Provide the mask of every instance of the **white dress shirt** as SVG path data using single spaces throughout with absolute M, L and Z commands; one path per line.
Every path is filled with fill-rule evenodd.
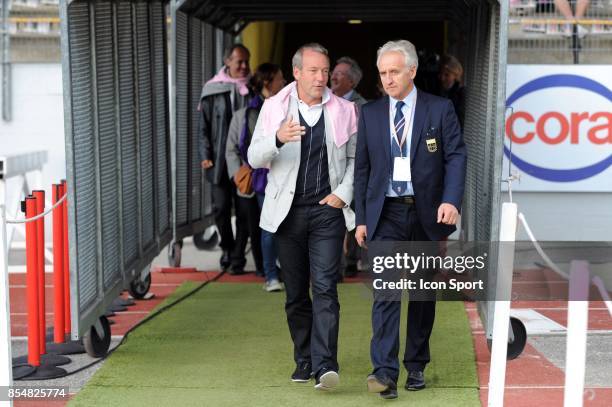
M 408 157 L 410 157 L 412 132 L 413 128 L 414 110 L 416 105 L 417 95 L 417 90 L 414 85 L 412 91 L 403 99 L 404 105 L 401 110 L 404 115 L 407 127 L 408 126 L 405 144 Z M 396 105 L 399 100 L 393 98 L 389 95 L 389 109 L 390 125 L 393 125 L 396 112 Z M 395 197 L 399 196 L 392 188 L 393 175 L 391 172 L 390 176 L 386 196 Z M 407 187 L 402 196 L 410 196 L 414 195 L 414 190 L 411 182 L 407 181 Z M 392 130 L 390 130 L 389 139 L 390 143 L 397 144 L 395 136 Z M 394 160 L 392 156 L 390 160 Z
M 325 89 L 323 94 L 321 103 L 310 106 L 309 107 L 306 103 L 299 99 L 297 91 L 297 85 L 292 89 L 291 93 L 291 97 L 295 98 L 298 103 L 298 109 L 303 118 L 310 127 L 314 126 L 318 121 L 323 111 L 323 105 L 329 101 L 330 97 L 327 88 Z M 299 118 L 293 118 L 294 122 L 299 122 Z

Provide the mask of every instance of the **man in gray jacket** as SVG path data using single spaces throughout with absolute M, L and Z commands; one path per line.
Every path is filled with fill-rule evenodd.
M 201 167 L 206 170 L 205 175 L 212 184 L 212 197 L 215 222 L 221 238 L 220 245 L 223 251 L 220 261 L 221 268 L 226 269 L 231 266 L 230 274 L 242 274 L 246 261 L 244 249 L 248 235 L 246 216 L 236 205 L 236 189 L 228 174 L 225 155 L 228 130 L 233 112 L 245 106 L 249 102 L 251 95 L 247 85 L 249 78 L 249 50 L 241 44 L 235 44 L 226 50 L 224 57 L 225 64 L 219 72 L 203 86 L 199 107 L 200 114 L 199 156 L 201 161 Z M 231 213 L 232 203 L 236 208 L 236 239 L 234 239 L 231 221 Z
M 295 370 L 291 378 L 295 382 L 307 382 L 314 374 L 316 390 L 330 390 L 339 384 L 337 353 L 339 310 L 336 282 L 336 275 L 340 263 L 345 229 L 354 229 L 354 214 L 348 205 L 353 197 L 353 177 L 356 124 L 356 114 L 354 104 L 334 95 L 326 86 L 329 78 L 329 60 L 326 49 L 318 44 L 307 44 L 298 50 L 292 60 L 294 80 L 276 95 L 266 100 L 262 108 L 248 153 L 249 162 L 253 168 L 270 167 L 259 227 L 276 234 L 279 250 L 279 256 L 286 292 L 285 308 L 290 332 L 294 345 Z M 308 292 L 312 286 L 312 301 Z

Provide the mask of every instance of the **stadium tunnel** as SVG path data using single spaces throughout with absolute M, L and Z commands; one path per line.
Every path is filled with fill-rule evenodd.
M 306 2 L 213 0 L 199 1 L 106 1 L 66 0 L 61 2 L 63 81 L 69 203 L 73 339 L 77 339 L 93 329 L 100 329 L 100 321 L 112 300 L 126 287 L 146 287 L 150 263 L 163 250 L 168 250 L 171 263 L 179 265 L 182 239 L 190 235 L 202 249 L 215 244 L 215 238 L 209 232 L 213 223 L 210 187 L 203 176 L 197 154 L 198 104 L 202 85 L 221 67 L 223 49 L 239 39 L 252 49 L 252 66 L 265 61 L 279 62 L 288 78 L 292 53 L 303 43 L 317 41 L 329 48 L 331 60 L 347 54 L 359 62 L 365 74 L 358 90 L 373 99 L 376 79 L 375 50 L 387 40 L 402 38 L 412 41 L 421 55 L 451 53 L 463 62 L 466 93 L 465 139 L 469 156 L 460 241 L 486 241 L 498 239 L 500 219 L 508 7 L 507 1 L 477 0 L 416 0 L 406 1 L 318 0 Z M 479 310 L 489 339 L 492 331 L 492 303 L 479 303 Z M 432 74 L 421 60 L 416 84 L 426 86 Z

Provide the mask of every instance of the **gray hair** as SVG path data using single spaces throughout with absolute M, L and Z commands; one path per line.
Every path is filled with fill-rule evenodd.
M 354 84 L 356 88 L 362 78 L 363 74 L 361 69 L 358 64 L 355 60 L 349 57 L 344 56 L 340 58 L 336 61 L 336 65 L 343 64 L 347 64 L 349 67 L 349 75 Z
M 323 54 L 328 56 L 328 50 L 321 45 L 317 43 L 308 43 L 299 48 L 294 55 L 292 59 L 292 66 L 293 68 L 297 67 L 298 69 L 302 69 L 302 62 L 303 54 L 305 50 L 309 50 Z
M 413 66 L 418 69 L 418 58 L 416 50 L 413 44 L 406 40 L 398 40 L 396 41 L 390 41 L 386 43 L 378 49 L 377 54 L 377 59 L 376 64 L 378 65 L 383 54 L 389 52 L 397 52 L 401 53 L 404 57 L 407 68 Z

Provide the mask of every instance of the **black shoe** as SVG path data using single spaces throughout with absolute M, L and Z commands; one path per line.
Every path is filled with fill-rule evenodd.
M 421 390 L 425 388 L 425 382 L 424 375 L 423 371 L 408 371 L 408 378 L 405 387 L 406 390 L 412 391 L 416 391 Z
M 229 269 L 229 274 L 234 276 L 246 274 L 243 267 L 231 267 L 230 271 Z
M 350 264 L 345 267 L 344 274 L 345 277 L 350 277 L 348 278 L 354 277 L 356 276 L 358 272 L 357 267 L 355 264 Z
M 396 390 L 397 387 L 394 381 L 387 377 L 381 377 L 371 374 L 367 378 L 367 387 L 369 392 L 374 393 L 382 393 L 386 392 L 390 390 Z M 397 392 L 395 392 L 396 396 L 397 398 Z
M 301 362 L 296 365 L 295 370 L 291 376 L 291 381 L 301 383 L 307 382 L 311 379 L 313 375 L 312 370 L 312 366 L 311 362 Z
M 330 369 L 324 368 L 321 369 L 317 378 L 316 377 L 315 389 L 325 391 L 333 390 L 338 386 L 339 382 L 339 376 L 337 371 Z
M 398 396 L 397 389 L 393 389 L 390 388 L 380 393 L 379 392 L 379 396 L 384 399 L 396 399 Z
M 230 266 L 231 264 L 230 255 L 229 251 L 226 251 L 224 250 L 220 259 L 220 266 L 222 270 L 227 270 Z

